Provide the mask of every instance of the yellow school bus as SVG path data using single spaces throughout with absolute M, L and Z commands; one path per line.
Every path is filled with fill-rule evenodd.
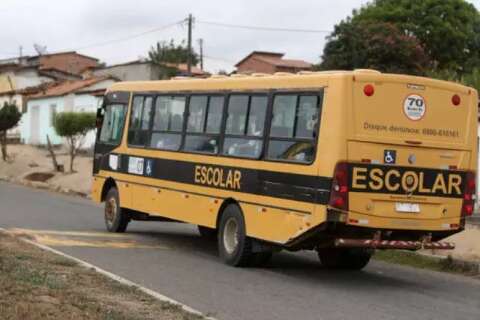
M 346 72 L 305 72 L 297 74 L 214 76 L 207 79 L 178 78 L 166 81 L 128 82 L 114 84 L 106 94 L 103 107 L 98 111 L 98 132 L 94 158 L 94 177 L 92 197 L 96 202 L 105 202 L 105 223 L 110 232 L 124 232 L 131 220 L 175 221 L 196 224 L 204 237 L 217 240 L 220 257 L 231 266 L 249 266 L 264 263 L 278 250 L 316 250 L 322 264 L 330 268 L 361 269 L 366 265 L 375 249 L 452 249 L 454 245 L 441 240 L 464 229 L 465 219 L 474 211 L 477 152 L 477 93 L 474 89 L 453 83 L 413 76 L 385 74 L 372 70 L 357 70 Z

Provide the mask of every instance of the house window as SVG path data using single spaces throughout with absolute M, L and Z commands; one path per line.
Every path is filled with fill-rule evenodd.
M 261 154 L 263 146 L 263 136 L 265 120 L 268 102 L 268 97 L 263 95 L 233 95 L 229 98 L 227 117 L 227 123 L 225 133 L 225 138 L 223 146 L 223 154 L 232 156 L 252 158 L 259 158 Z
M 313 161 L 315 153 L 315 142 L 318 129 L 320 109 L 320 97 L 316 95 L 279 94 L 274 97 L 273 112 L 267 158 L 276 160 L 309 163 Z
M 188 113 L 186 136 L 184 150 L 189 151 L 216 154 L 218 153 L 219 137 L 220 132 L 224 101 L 224 96 L 219 96 L 193 95 L 190 99 Z

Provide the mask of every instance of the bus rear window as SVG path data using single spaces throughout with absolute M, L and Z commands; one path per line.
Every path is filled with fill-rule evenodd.
M 112 104 L 106 106 L 105 113 L 103 117 L 103 121 L 100 133 L 100 142 L 108 144 L 118 145 L 120 143 L 123 131 L 123 128 L 125 120 L 125 116 L 126 106 L 122 104 Z

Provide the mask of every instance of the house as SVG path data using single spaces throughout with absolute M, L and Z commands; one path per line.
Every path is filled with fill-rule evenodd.
M 296 73 L 300 71 L 307 71 L 312 69 L 312 64 L 302 60 L 285 59 L 283 58 L 284 54 L 282 53 L 267 52 L 261 51 L 253 51 L 234 66 L 237 68 L 237 73 L 267 73 L 272 74 L 276 72 L 285 72 Z
M 167 79 L 171 73 L 170 67 L 178 75 L 187 75 L 187 64 L 176 64 L 168 63 L 161 65 L 155 63 L 147 60 L 136 60 L 130 62 L 103 67 L 90 69 L 86 73 L 87 75 L 102 76 L 112 76 L 122 81 L 137 81 Z M 204 77 L 209 74 L 197 67 L 192 66 L 192 75 L 195 77 Z
M 16 104 L 22 112 L 26 112 L 26 96 L 35 94 L 60 81 L 69 80 L 77 80 L 82 79 L 82 74 L 84 70 L 99 65 L 98 59 L 79 54 L 75 52 L 65 52 L 61 53 L 48 54 L 35 56 L 26 56 L 0 60 L 0 109 L 5 102 Z M 9 137 L 17 138 L 20 133 L 18 127 L 8 132 Z
M 27 110 L 23 117 L 20 127 L 21 139 L 25 144 L 42 145 L 47 144 L 47 133 L 53 145 L 54 144 L 62 144 L 62 138 L 56 134 L 53 126 L 53 122 L 56 114 L 60 112 L 95 112 L 102 101 L 105 90 L 117 80 L 107 76 L 96 77 L 80 80 L 69 80 L 50 87 L 41 92 L 28 96 Z M 94 132 L 90 132 L 87 136 L 83 147 L 88 148 L 94 144 L 95 138 Z

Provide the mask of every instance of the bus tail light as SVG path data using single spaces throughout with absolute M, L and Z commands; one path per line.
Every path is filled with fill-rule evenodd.
M 346 211 L 348 210 L 348 163 L 342 162 L 336 165 L 334 173 L 333 178 L 330 196 L 329 205 L 332 207 Z
M 364 86 L 364 94 L 369 97 L 373 95 L 375 91 L 374 86 L 370 84 L 368 84 Z
M 461 101 L 461 99 L 459 95 L 457 94 L 456 94 L 452 96 L 452 103 L 455 107 L 456 106 L 460 105 Z
M 466 180 L 463 199 L 462 212 L 462 216 L 467 217 L 465 216 L 470 216 L 473 214 L 474 208 L 474 199 L 476 190 L 476 186 L 475 175 L 473 172 L 468 172 L 466 175 Z

